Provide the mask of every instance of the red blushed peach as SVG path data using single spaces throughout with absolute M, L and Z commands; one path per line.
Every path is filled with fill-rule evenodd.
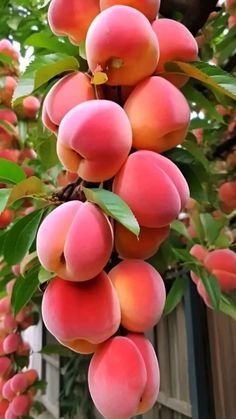
M 226 182 L 221 185 L 219 189 L 219 198 L 222 204 L 224 211 L 229 212 L 234 211 L 232 210 L 236 209 L 236 181 L 229 181 L 231 182 Z
M 146 386 L 147 380 L 147 371 L 143 357 L 136 344 L 126 337 L 118 336 L 109 340 L 99 348 L 91 360 L 88 373 L 88 381 L 90 393 L 95 405 L 99 411 L 105 418 L 120 419 L 127 419 L 133 417 L 136 413 Z
M 138 407 L 137 414 L 142 414 L 146 412 L 153 407 L 156 401 L 159 392 L 160 384 L 160 373 L 159 366 L 155 352 L 153 347 L 149 341 L 143 335 L 139 334 L 128 334 L 126 337 L 132 341 L 136 346 L 140 352 L 145 363 L 147 374 L 147 380 L 146 385 L 143 392 L 141 400 Z
M 11 298 L 10 300 L 9 296 L 7 296 L 5 297 L 0 299 L 0 316 L 8 314 L 10 314 L 11 308 Z
M 2 39 L 0 42 L 0 53 L 4 54 L 8 56 L 14 60 L 17 61 L 19 58 L 19 52 L 15 50 L 15 49 L 9 40 L 5 39 Z
M 12 222 L 13 218 L 13 213 L 11 209 L 5 209 L 0 215 L 0 229 L 4 229 L 5 228 Z
M 6 357 L 0 357 L 0 377 L 6 377 L 10 372 L 12 368 L 12 363 L 11 359 L 5 356 Z
M 187 183 L 182 174 L 174 163 L 165 157 L 151 151 L 142 150 L 131 154 L 115 178 L 113 184 L 113 192 L 119 195 L 130 207 L 137 219 L 140 225 L 151 228 L 159 228 L 169 225 L 178 215 L 181 209 L 184 208 L 189 197 L 189 191 Z
M 77 105 L 85 101 L 95 99 L 94 91 L 90 81 L 90 78 L 85 74 L 81 72 L 75 72 L 65 76 L 56 83 L 51 89 L 48 93 L 45 99 L 43 106 L 43 112 L 47 115 L 53 125 L 59 126 L 61 121 L 66 114 Z M 99 89 L 99 98 L 102 98 L 102 94 Z M 44 112 L 45 108 L 47 112 Z
M 222 290 L 226 292 L 231 290 L 236 289 L 236 254 L 229 249 L 218 249 L 213 251 L 208 253 L 208 254 L 204 260 L 204 265 L 208 272 L 216 276 Z
M 75 346 L 77 340 L 79 348 L 80 343 L 98 344 L 104 341 L 113 335 L 118 329 L 120 322 L 120 308 L 118 298 L 110 280 L 104 271 L 90 281 L 77 283 L 69 281 L 65 281 L 57 277 L 50 282 L 43 296 L 42 307 L 42 314 L 44 322 L 48 330 L 61 342 L 69 342 L 73 341 L 73 346 Z
M 17 117 L 15 113 L 15 112 L 10 109 L 5 108 L 1 108 L 3 109 L 0 109 L 0 120 L 6 121 L 13 125 L 15 125 L 17 122 Z
M 6 414 L 7 408 L 8 410 L 9 402 L 6 400 L 1 400 L 0 405 L 0 419 L 7 419 Z
M 211 305 L 210 297 L 208 295 L 207 291 L 206 291 L 204 286 L 201 280 L 199 279 L 197 283 L 196 282 L 197 288 L 197 290 L 199 294 L 203 300 L 207 307 L 212 308 L 212 303 Z
M 121 85 L 134 85 L 143 79 L 151 75 L 154 71 L 157 65 L 159 57 L 159 47 L 157 39 L 147 18 L 139 11 L 127 6 L 117 5 L 109 8 L 103 11 L 94 19 L 89 28 L 86 39 L 86 54 L 90 70 L 95 73 L 98 68 L 106 72 L 108 79 L 107 84 L 112 86 Z
M 11 401 L 14 397 L 16 395 L 14 391 L 11 388 L 11 377 L 10 379 L 6 381 L 3 387 L 3 391 L 2 392 L 3 396 L 6 400 Z
M 188 78 L 184 76 L 172 75 L 166 74 L 166 71 L 164 67 L 165 64 L 170 61 L 180 61 L 189 62 L 197 60 L 198 56 L 198 47 L 197 43 L 195 39 L 189 30 L 181 23 L 175 20 L 163 18 L 155 21 L 152 25 L 154 32 L 156 35 L 159 43 L 160 49 L 160 56 L 158 64 L 156 69 L 156 73 L 162 75 L 167 79 L 177 86 L 180 87 L 184 85 L 187 82 Z
M 15 397 L 11 402 L 9 406 L 9 407 L 13 414 L 17 416 L 17 417 L 20 416 L 26 415 L 28 413 L 31 406 L 31 400 L 29 396 L 25 394 L 23 394 Z
M 24 98 L 22 103 L 24 116 L 31 119 L 35 118 L 39 110 L 40 106 L 40 102 L 38 98 L 33 96 L 28 96 Z
M 191 248 L 190 253 L 190 254 L 196 258 L 199 262 L 203 263 L 204 261 L 204 260 L 208 254 L 207 248 L 206 250 L 202 245 L 196 244 Z
M 121 308 L 121 324 L 128 330 L 136 332 L 144 332 L 155 326 L 158 322 L 162 314 L 164 308 L 166 295 L 164 283 L 159 273 L 149 264 L 143 261 L 137 260 L 125 260 L 116 265 L 108 274 L 116 290 L 119 300 Z
M 38 373 L 35 369 L 30 369 L 26 371 L 25 370 L 24 374 L 27 380 L 28 386 L 32 386 L 39 378 Z
M 188 103 L 182 93 L 172 84 L 163 78 L 154 76 L 148 78 L 137 85 L 129 96 L 124 106 L 125 111 L 131 124 L 133 133 L 133 147 L 137 149 L 143 149 L 155 151 L 161 153 L 174 147 L 182 143 L 186 135 L 190 119 L 190 111 Z
M 37 238 L 37 251 L 40 262 L 48 271 L 54 272 L 62 278 L 72 281 L 85 281 L 92 278 L 101 272 L 109 260 L 112 251 L 113 243 L 113 232 L 109 221 L 105 215 L 94 205 L 88 202 L 84 203 L 77 201 L 71 201 L 61 205 L 50 213 L 43 221 L 38 231 Z
M 142 13 L 151 21 L 152 21 L 156 18 L 159 11 L 160 5 L 160 0 L 100 0 L 100 6 L 101 10 L 103 10 L 109 7 L 116 5 L 124 5 L 132 7 L 138 10 Z
M 4 339 L 3 344 L 3 349 L 5 353 L 6 354 L 10 354 L 16 352 L 21 342 L 21 336 L 17 334 L 13 333 L 11 334 L 10 334 Z
M 50 131 L 56 134 L 58 130 L 58 126 L 52 122 L 48 114 L 47 107 L 47 97 L 46 97 L 43 103 L 42 112 L 42 121 L 44 126 Z
M 11 378 L 10 383 L 11 390 L 16 394 L 19 393 L 24 393 L 28 386 L 28 383 L 24 373 L 17 373 Z
M 126 259 L 147 259 L 152 256 L 156 253 L 161 243 L 168 237 L 170 229 L 168 225 L 158 229 L 143 227 L 140 228 L 140 234 L 138 238 L 128 230 L 120 224 L 116 222 L 115 233 L 115 244 L 116 250 L 121 258 Z
M 10 407 L 10 404 L 9 406 L 5 412 L 5 414 L 4 419 L 19 419 L 19 417 L 15 415 L 12 411 Z
M 132 144 L 132 130 L 127 116 L 121 106 L 113 102 L 105 100 L 90 100 L 78 105 L 66 114 L 60 125 L 58 134 L 57 149 L 58 156 L 65 168 L 70 171 L 78 174 L 82 179 L 93 182 L 98 182 L 106 180 L 113 177 L 118 171 L 127 158 Z
M 95 17 L 100 11 L 99 4 L 99 0 L 71 0 L 65 4 L 65 0 L 52 0 L 49 7 L 48 12 L 48 19 L 50 27 L 54 34 L 64 36 L 68 36 L 70 40 L 73 44 L 79 44 L 85 39 L 87 31 L 92 21 Z
M 12 77 L 10 76 L 6 76 L 5 80 L 5 84 L 3 88 L 0 89 L 0 102 L 7 106 L 11 106 L 11 102 L 13 94 L 17 84 L 16 80 Z
M 2 149 L 4 150 L 0 150 L 0 158 L 3 158 L 7 160 L 12 161 L 15 163 L 17 163 L 19 158 L 20 152 L 19 150 L 7 149 Z

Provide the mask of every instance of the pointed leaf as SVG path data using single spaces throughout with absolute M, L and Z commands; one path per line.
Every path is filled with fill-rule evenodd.
M 131 210 L 125 202 L 117 195 L 109 191 L 103 189 L 95 188 L 91 189 L 83 188 L 83 191 L 88 201 L 92 202 L 98 205 L 107 215 L 112 217 L 124 226 L 130 231 L 137 236 L 138 236 L 140 232 L 140 228 L 138 223 L 134 215 Z
M 42 194 L 44 190 L 44 185 L 42 181 L 38 178 L 34 176 L 33 176 L 24 180 L 13 187 L 11 194 L 8 201 L 8 206 L 12 205 L 12 204 L 18 200 L 26 197 L 30 197 L 30 196 Z
M 221 295 L 220 306 L 220 311 L 229 316 L 234 320 L 236 320 L 236 303 L 230 296 L 223 294 Z
M 171 313 L 177 306 L 181 301 L 185 293 L 188 286 L 188 279 L 185 277 L 178 277 L 180 278 L 176 278 L 167 296 L 166 302 L 164 310 L 164 315 L 167 315 Z
M 0 158 L 0 181 L 8 183 L 11 183 L 16 184 L 20 182 L 26 178 L 25 172 L 23 170 L 19 165 L 15 163 L 5 159 Z
M 11 193 L 12 190 L 11 189 L 4 188 L 0 189 L 0 215 L 1 213 L 5 208 L 7 204 L 7 202 Z
M 26 276 L 21 276 L 17 278 L 13 288 L 11 299 L 11 302 L 14 316 L 16 316 L 23 307 L 30 301 L 36 290 L 39 284 L 38 277 L 38 272 L 40 268 L 40 266 L 38 265 L 28 272 Z

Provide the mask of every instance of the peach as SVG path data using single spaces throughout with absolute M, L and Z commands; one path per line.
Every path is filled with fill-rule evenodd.
M 198 280 L 197 285 L 197 290 L 199 294 L 203 300 L 206 305 L 210 308 L 212 308 L 212 305 L 210 299 L 206 290 L 201 280 Z
M 51 88 L 46 97 L 43 104 L 43 114 L 48 117 L 52 125 L 52 127 L 59 126 L 64 116 L 72 109 L 77 105 L 85 101 L 95 99 L 94 91 L 89 76 L 81 72 L 74 72 L 68 75 L 67 75 L 62 78 Z M 101 93 L 99 90 L 99 98 L 103 98 Z M 45 125 L 47 126 L 47 122 Z M 50 125 L 48 128 L 50 129 Z M 55 128 L 53 128 L 54 132 Z
M 159 43 L 160 49 L 160 56 L 158 64 L 156 69 L 156 73 L 162 75 L 167 79 L 177 86 L 180 87 L 184 85 L 187 82 L 188 78 L 184 76 L 167 74 L 164 66 L 167 62 L 172 61 L 180 61 L 189 62 L 197 60 L 198 56 L 198 47 L 197 42 L 191 33 L 186 26 L 179 22 L 175 20 L 163 18 L 155 21 L 152 25 L 154 32 L 156 35 Z
M 16 163 L 18 162 L 18 157 L 19 159 L 20 152 L 19 150 L 7 149 L 2 149 L 4 150 L 0 150 L 0 158 L 2 158 L 13 162 Z
M 63 187 L 64 187 L 73 182 L 78 178 L 77 174 L 66 171 L 61 171 L 57 177 L 57 182 L 58 186 Z
M 4 317 L 3 322 L 3 326 L 7 333 L 10 333 L 17 328 L 17 323 L 15 319 L 11 314 L 8 314 Z
M 113 334 L 117 331 L 120 323 L 120 308 L 118 298 L 110 280 L 104 271 L 99 274 L 99 275 L 89 281 L 76 283 L 71 281 L 65 281 L 57 277 L 50 282 L 43 296 L 42 307 L 42 314 L 44 322 L 48 330 L 61 342 L 66 342 L 66 346 L 73 345 L 78 341 L 78 345 L 86 343 L 98 344 L 109 338 Z
M 236 0 L 225 0 L 225 7 L 226 11 L 232 15 L 235 15 L 236 13 Z
M 121 258 L 126 259 L 146 259 L 154 255 L 157 251 L 161 243 L 168 237 L 170 229 L 168 225 L 157 229 L 144 227 L 140 227 L 140 233 L 138 238 L 128 230 L 120 224 L 116 222 L 115 233 L 115 244 L 116 250 Z
M 31 400 L 29 396 L 25 394 L 23 395 L 19 395 L 14 398 L 9 405 L 10 409 L 14 415 L 18 416 L 22 416 L 27 414 L 31 406 Z
M 3 391 L 2 393 L 4 398 L 8 400 L 9 401 L 11 401 L 15 396 L 16 395 L 14 391 L 12 390 L 11 386 L 11 382 L 12 378 L 11 378 L 7 381 L 6 381 L 3 387 Z
M 35 369 L 30 369 L 26 371 L 25 370 L 24 374 L 27 380 L 28 386 L 32 386 L 38 379 L 39 378 L 38 373 Z
M 228 27 L 229 29 L 233 28 L 236 24 L 236 14 L 232 16 L 229 16 L 228 21 Z
M 5 356 L 6 357 L 0 357 L 0 376 L 3 377 L 7 376 L 10 371 L 11 371 L 11 366 L 12 362 L 11 362 L 10 358 L 9 358 Z
M 229 249 L 218 249 L 208 253 L 208 254 L 204 260 L 204 265 L 207 270 L 216 277 L 219 283 L 222 290 L 226 292 L 231 290 L 236 289 L 236 253 Z
M 10 334 L 4 339 L 3 344 L 3 349 L 6 354 L 10 354 L 16 352 L 21 342 L 21 338 L 20 335 L 13 333 L 11 334 Z
M 2 108 L 1 110 L 0 108 L 0 121 L 2 120 L 8 122 L 13 125 L 15 125 L 17 122 L 17 117 L 15 113 L 15 112 L 10 109 L 6 108 Z
M 124 260 L 114 267 L 108 274 L 117 293 L 121 308 L 121 322 L 122 326 L 131 331 L 138 332 L 143 332 L 150 329 L 156 325 L 160 319 L 164 308 L 166 296 L 164 283 L 159 273 L 149 264 L 143 261 L 135 259 L 137 260 Z
M 0 316 L 5 315 L 10 313 L 11 307 L 11 298 L 10 300 L 9 296 L 7 296 L 0 299 Z
M 97 68 L 107 73 L 108 79 L 107 84 L 112 86 L 121 85 L 134 85 L 153 73 L 157 65 L 159 57 L 159 47 L 157 39 L 148 20 L 140 11 L 128 6 L 116 5 L 104 10 L 94 19 L 89 28 L 86 39 L 86 54 L 89 67 L 92 72 L 96 72 Z
M 127 419 L 141 413 L 143 413 L 152 408 L 157 398 L 159 390 L 160 377 L 159 368 L 155 353 L 150 343 L 144 336 L 135 334 L 128 334 L 126 338 L 118 336 L 109 340 L 99 348 L 93 357 L 90 363 L 88 375 L 89 390 L 95 405 L 102 415 L 107 418 L 118 419 Z
M 0 419 L 7 419 L 6 412 L 8 408 L 9 404 L 10 403 L 6 400 L 1 400 L 0 403 Z
M 19 346 L 16 352 L 18 356 L 19 355 L 22 356 L 27 356 L 27 358 L 30 354 L 31 350 L 31 348 L 28 342 L 24 342 L 24 340 Z
M 92 278 L 101 272 L 109 260 L 112 251 L 113 243 L 113 235 L 110 223 L 106 216 L 94 205 L 88 202 L 83 203 L 79 201 L 71 201 L 61 205 L 51 212 L 43 221 L 38 231 L 37 238 L 37 251 L 40 262 L 47 270 L 55 273 L 65 279 L 73 281 L 84 281 Z
M 236 209 L 236 181 L 230 181 L 222 184 L 219 189 L 219 198 L 222 204 L 222 206 L 225 212 L 230 212 Z
M 1 213 L 0 214 L 0 229 L 4 229 L 5 228 L 12 222 L 13 218 L 13 213 L 11 209 L 6 209 Z
M 92 21 L 95 17 L 100 11 L 99 4 L 99 0 L 71 0 L 65 4 L 65 0 L 52 0 L 49 6 L 48 13 L 48 19 L 50 27 L 53 33 L 59 36 L 68 36 L 70 40 L 73 44 L 79 44 L 85 39 L 87 31 Z
M 19 58 L 19 53 L 13 46 L 10 41 L 6 39 L 2 39 L 1 41 L 0 39 L 0 53 L 4 54 L 8 56 L 14 60 L 15 61 L 17 61 Z
M 100 6 L 101 10 L 103 10 L 109 7 L 116 5 L 124 5 L 132 7 L 138 10 L 142 13 L 151 21 L 152 21 L 156 18 L 159 11 L 160 5 L 160 0 L 100 0 Z
M 12 411 L 10 407 L 10 405 L 5 412 L 5 414 L 4 419 L 19 419 L 19 416 L 16 416 Z
M 20 393 L 24 393 L 28 386 L 28 382 L 26 377 L 24 373 L 18 373 L 12 377 L 10 381 L 10 385 L 11 389 L 15 394 Z
M 191 248 L 190 253 L 190 254 L 196 258 L 199 262 L 204 263 L 204 259 L 205 259 L 208 253 L 207 249 L 205 249 L 202 245 L 196 244 Z
M 67 347 L 73 351 L 82 354 L 89 354 L 93 353 L 98 349 L 99 345 L 100 344 L 94 344 L 85 340 L 81 339 L 77 339 L 73 341 L 60 341 L 61 344 Z
M 12 77 L 10 76 L 6 76 L 5 80 L 5 84 L 3 88 L 0 89 L 0 102 L 7 106 L 10 106 L 11 104 L 12 97 L 17 84 L 16 80 Z
M 58 128 L 58 126 L 52 122 L 48 114 L 47 107 L 47 97 L 46 97 L 43 103 L 42 110 L 42 121 L 44 126 L 50 131 L 56 134 L 57 134 Z
M 128 119 L 123 109 L 117 104 L 113 102 L 105 100 L 89 100 L 78 105 L 68 112 L 61 122 L 58 135 L 57 148 L 58 157 L 67 170 L 78 174 L 82 179 L 93 182 L 98 182 L 106 180 L 113 177 L 118 171 L 128 156 L 132 142 L 132 130 Z
M 124 108 L 132 127 L 133 137 L 133 147 L 137 149 L 143 149 L 155 151 L 161 153 L 174 147 L 182 143 L 186 135 L 190 119 L 190 111 L 188 103 L 182 93 L 172 84 L 168 81 L 160 77 L 155 76 L 146 79 L 137 85 L 129 96 L 125 103 Z
M 40 107 L 40 102 L 38 98 L 33 96 L 28 96 L 24 98 L 22 103 L 24 116 L 31 119 L 34 119 L 36 116 Z
M 169 225 L 178 215 L 181 209 L 184 208 L 189 197 L 189 189 L 186 181 L 176 165 L 165 157 L 151 151 L 142 150 L 131 154 L 115 178 L 113 184 L 113 192 L 119 195 L 129 206 L 133 212 L 141 226 L 152 228 L 159 228 Z
M 126 337 L 132 341 L 136 346 L 140 352 L 145 363 L 147 374 L 147 380 L 145 388 L 143 393 L 142 398 L 139 404 L 137 413 L 142 414 L 146 412 L 153 407 L 156 401 L 159 392 L 160 384 L 160 373 L 159 366 L 155 352 L 153 347 L 149 341 L 143 335 L 130 333 Z

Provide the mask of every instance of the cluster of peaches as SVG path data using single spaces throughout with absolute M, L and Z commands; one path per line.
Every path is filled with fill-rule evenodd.
M 230 15 L 228 21 L 228 27 L 231 28 L 236 25 L 236 0 L 225 0 L 225 8 L 226 10 L 229 14 Z
M 33 399 L 36 392 L 35 385 L 38 379 L 38 375 L 36 370 L 32 369 L 21 371 L 18 364 L 18 358 L 25 358 L 24 364 L 27 364 L 30 354 L 30 345 L 22 339 L 21 333 L 34 323 L 32 312 L 32 306 L 30 303 L 14 317 L 11 311 L 11 296 L 12 290 L 15 280 L 11 280 L 6 287 L 6 296 L 0 300 L 0 419 L 16 419 L 28 414 L 33 403 Z
M 48 18 L 51 29 L 56 35 L 68 36 L 71 42 L 77 45 L 84 41 L 89 71 L 85 73 L 78 71 L 62 77 L 49 91 L 43 103 L 42 118 L 44 125 L 57 135 L 57 155 L 68 172 L 76 175 L 84 182 L 103 186 L 112 185 L 112 191 L 123 199 L 131 209 L 140 226 L 140 234 L 138 238 L 118 223 L 114 224 L 95 204 L 86 201 L 76 200 L 62 203 L 43 220 L 37 235 L 37 251 L 39 259 L 45 269 L 56 274 L 46 288 L 42 303 L 42 314 L 46 327 L 62 344 L 79 353 L 94 353 L 90 364 L 88 377 L 90 393 L 97 408 L 106 419 L 127 419 L 150 409 L 156 401 L 159 389 L 159 368 L 154 349 L 143 334 L 156 325 L 160 318 L 165 304 L 165 285 L 159 273 L 145 260 L 155 254 L 162 241 L 168 236 L 170 224 L 185 206 L 189 196 L 188 186 L 182 174 L 174 163 L 160 154 L 182 143 L 188 130 L 190 111 L 187 101 L 178 88 L 186 82 L 185 77 L 165 75 L 164 63 L 173 60 L 192 61 L 197 59 L 198 50 L 196 41 L 188 30 L 181 23 L 168 19 L 157 19 L 160 1 L 146 0 L 121 1 L 97 0 L 52 0 L 49 7 Z M 114 266 L 112 256 L 114 249 L 122 260 Z

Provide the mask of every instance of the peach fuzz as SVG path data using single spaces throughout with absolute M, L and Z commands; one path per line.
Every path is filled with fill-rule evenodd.
M 159 47 L 157 39 L 147 18 L 140 12 L 132 7 L 120 5 L 116 5 L 104 10 L 94 19 L 89 28 L 86 39 L 86 54 L 89 67 L 92 72 L 96 72 L 97 69 L 101 69 L 107 74 L 108 78 L 107 84 L 112 86 L 121 85 L 134 85 L 143 79 L 151 75 L 154 71 L 157 65 L 159 57 Z
M 164 283 L 159 273 L 148 263 L 135 259 L 137 260 L 124 260 L 114 267 L 108 274 L 117 293 L 121 308 L 121 325 L 130 331 L 139 332 L 143 332 L 150 329 L 156 325 L 160 319 L 164 308 L 166 296 Z
M 109 340 L 98 349 L 91 360 L 88 373 L 88 381 L 90 393 L 96 407 L 105 418 L 118 419 L 127 419 L 133 417 L 136 413 L 147 383 L 147 371 L 143 357 L 135 343 L 126 337 L 117 336 Z
M 98 344 L 104 341 L 113 335 L 118 329 L 120 322 L 120 308 L 118 298 L 110 280 L 105 272 L 101 272 L 99 275 L 89 281 L 77 283 L 70 281 L 65 281 L 57 277 L 50 282 L 43 296 L 42 307 L 42 314 L 44 322 L 48 330 L 61 342 L 65 341 L 68 347 L 68 342 L 78 343 L 78 347 L 86 343 Z
M 160 5 L 160 0 L 100 0 L 100 6 L 101 10 L 103 10 L 109 7 L 116 5 L 124 5 L 132 7 L 138 10 L 145 15 L 148 19 L 148 20 L 152 21 L 156 18 L 159 11 Z
M 234 211 L 232 210 L 236 209 L 236 181 L 230 181 L 222 184 L 219 188 L 219 198 L 222 204 L 224 211 L 229 212 Z
M 132 130 L 127 116 L 122 107 L 113 102 L 105 100 L 91 100 L 79 104 L 66 114 L 61 123 L 59 128 L 57 146 L 57 153 L 60 160 L 67 170 L 78 174 L 82 179 L 93 182 L 98 182 L 106 180 L 113 177 L 119 170 L 127 158 L 132 144 Z
M 83 203 L 79 201 L 71 201 L 61 205 L 51 212 L 43 221 L 38 231 L 37 238 L 37 251 L 40 262 L 48 271 L 54 272 L 62 278 L 72 281 L 85 281 L 90 279 L 100 273 L 107 263 L 111 255 L 113 244 L 113 232 L 109 221 L 105 215 L 94 205 L 88 202 Z
M 10 405 L 7 410 L 6 409 L 4 419 L 19 419 L 19 416 L 16 416 L 12 411 L 10 407 Z
M 115 247 L 117 252 L 122 259 L 147 259 L 154 255 L 157 251 L 160 245 L 169 235 L 170 227 L 166 226 L 157 229 L 144 227 L 140 227 L 140 233 L 138 238 L 128 230 L 120 224 L 116 222 L 115 231 Z
M 87 31 L 92 21 L 95 17 L 100 11 L 99 4 L 99 0 L 71 0 L 65 3 L 65 0 L 52 0 L 49 6 L 48 13 L 48 19 L 50 27 L 53 33 L 59 36 L 68 36 L 70 40 L 73 44 L 79 44 L 85 39 Z
M 40 102 L 38 98 L 33 96 L 28 96 L 24 98 L 22 104 L 23 108 L 24 116 L 31 119 L 35 118 L 40 107 Z
M 204 265 L 208 272 L 215 275 L 220 285 L 222 291 L 230 291 L 236 288 L 236 254 L 232 250 L 228 249 L 218 249 L 213 251 L 208 253 L 208 254 L 204 260 Z
M 163 18 L 155 21 L 152 25 L 153 30 L 157 37 L 160 48 L 160 58 L 155 72 L 163 76 L 175 85 L 179 87 L 183 86 L 187 82 L 188 78 L 180 75 L 169 75 L 165 69 L 164 65 L 169 61 L 180 61 L 189 62 L 197 60 L 198 56 L 198 47 L 197 42 L 189 30 L 181 23 L 175 20 Z
M 184 208 L 189 197 L 189 191 L 187 183 L 182 174 L 175 164 L 165 157 L 159 154 L 149 151 L 142 150 L 131 154 L 115 178 L 113 184 L 113 192 L 119 195 L 129 206 L 134 213 L 140 225 L 151 228 L 159 228 L 169 225 L 178 215 L 181 209 Z
M 133 147 L 137 149 L 142 149 L 155 151 L 161 153 L 174 147 L 182 143 L 186 135 L 190 119 L 190 108 L 183 94 L 172 84 L 168 81 L 160 77 L 155 76 L 148 78 L 137 85 L 129 96 L 125 103 L 124 108 L 132 127 L 133 137 Z
M 93 87 L 90 82 L 90 78 L 85 74 L 81 72 L 74 72 L 68 75 L 67 75 L 62 78 L 51 88 L 46 97 L 43 104 L 43 114 L 47 115 L 52 125 L 59 126 L 61 121 L 66 114 L 77 105 L 85 101 L 95 99 Z M 100 90 L 98 90 L 99 98 L 102 98 L 102 94 Z
M 160 386 L 160 373 L 158 361 L 153 347 L 149 341 L 144 335 L 140 334 L 135 334 L 129 333 L 126 337 L 132 341 L 136 346 L 140 352 L 145 363 L 147 374 L 147 380 L 145 388 L 142 397 L 142 399 L 139 404 L 137 413 L 142 414 L 146 412 L 152 408 L 157 400 L 158 395 Z

